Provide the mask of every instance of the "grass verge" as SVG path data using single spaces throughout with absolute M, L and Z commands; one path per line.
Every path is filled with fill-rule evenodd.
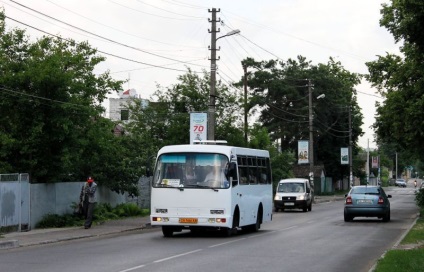
M 424 207 L 420 212 L 420 216 L 416 223 L 409 232 L 400 243 L 399 249 L 393 249 L 388 251 L 383 258 L 378 261 L 374 272 L 400 272 L 404 271 L 413 272 L 419 272 L 423 271 L 424 265 Z

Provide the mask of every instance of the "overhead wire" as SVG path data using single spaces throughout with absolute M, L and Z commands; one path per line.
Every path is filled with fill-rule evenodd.
M 169 60 L 176 61 L 183 63 L 187 63 L 187 62 L 180 60 L 170 58 L 157 54 L 138 48 L 125 44 L 97 34 L 86 30 L 68 23 L 41 12 L 12 0 L 9 0 L 25 8 L 42 15 L 53 20 L 61 23 L 76 29 L 94 36 L 105 40 L 116 44 L 124 47 L 128 48 L 145 53 L 151 55 Z M 206 67 L 202 65 L 192 64 L 192 65 L 204 67 Z
M 165 0 L 162 0 L 162 1 L 179 6 L 195 9 L 207 9 L 207 7 L 195 5 L 189 4 L 179 1 L 173 0 L 169 1 Z
M 255 22 L 252 18 L 244 18 L 230 11 L 226 11 L 227 13 L 232 14 L 236 18 L 248 24 L 258 27 L 262 29 L 267 29 L 275 33 L 281 34 L 288 37 L 317 46 L 323 48 L 333 51 L 336 51 L 342 53 L 351 57 L 352 58 L 358 59 L 362 61 L 366 59 L 365 58 L 347 51 L 342 50 L 333 48 L 304 38 L 288 33 L 275 29 L 272 27 L 259 23 Z
M 251 41 L 242 35 L 241 35 L 242 37 L 257 47 L 266 52 L 280 59 L 279 57 L 263 48 L 257 44 Z M 151 64 L 142 63 L 138 62 L 138 63 L 151 66 L 152 67 L 148 67 L 140 68 L 141 69 L 148 69 L 154 67 L 158 68 L 162 68 L 162 66 L 150 65 Z M 363 92 L 357 91 L 360 93 L 371 96 L 375 96 L 375 97 L 383 99 L 382 97 L 376 95 L 368 94 Z M 111 54 L 108 55 L 110 55 L 116 57 L 126 60 L 130 61 L 134 61 L 124 58 L 122 58 L 118 56 Z M 186 70 L 172 69 L 171 70 L 181 71 L 185 71 Z M 49 33 L 46 33 L 53 36 L 56 36 Z M 105 52 L 103 52 L 99 50 L 100 53 L 104 53 Z M 231 71 L 228 66 L 226 67 Z M 171 1 L 173 2 L 177 2 L 179 1 Z M 170 1 L 166 1 L 164 2 L 168 2 Z M 45 33 L 47 32 L 42 31 Z M 104 54 L 109 54 L 108 53 L 106 53 Z M 182 3 L 182 2 L 178 2 L 180 3 Z M 199 9 L 201 8 L 199 7 L 198 7 Z M 244 48 L 243 49 L 246 51 Z M 12 2 L 14 2 L 13 0 Z M 112 0 L 111 2 L 113 2 Z M 193 6 L 192 8 L 194 8 Z M 21 23 L 20 21 L 19 23 Z
M 167 12 L 173 14 L 181 16 L 193 18 L 200 19 L 206 19 L 205 17 L 201 17 L 189 15 L 182 14 L 171 11 L 155 6 L 151 4 L 145 3 L 146 2 L 139 0 L 135 0 L 138 2 L 151 7 Z
M 84 108 L 88 107 L 84 105 L 67 102 L 62 101 L 48 98 L 22 92 L 16 91 L 8 88 L 2 87 L 0 85 L 0 93 L 2 93 L 5 95 L 19 97 L 17 96 L 22 96 L 27 98 L 28 102 L 32 102 L 32 99 L 36 99 L 41 100 L 40 104 L 48 106 L 52 106 L 51 103 L 56 103 L 80 108 Z M 48 103 L 43 103 L 43 101 L 46 102 L 50 102 Z
M 178 18 L 163 16 L 143 11 L 133 8 L 127 6 L 120 3 L 118 3 L 112 0 L 107 0 L 110 2 L 120 6 L 128 9 L 131 10 L 144 14 L 161 18 L 169 19 L 174 20 L 198 20 L 205 19 L 201 17 L 197 18 Z
M 143 62 L 123 57 L 110 53 L 100 50 L 95 49 L 100 53 L 117 58 L 131 62 L 139 64 L 141 64 L 158 68 L 169 70 L 184 72 L 186 72 L 186 70 L 171 68 L 153 64 Z M 7 18 L 21 24 L 41 32 L 53 37 L 70 42 L 70 40 L 64 38 L 50 33 L 35 27 L 22 22 L 18 20 L 12 18 L 8 16 L 4 17 Z M 201 73 L 203 72 L 193 71 L 195 73 Z
M 64 7 L 50 0 L 45 0 L 48 2 L 58 7 L 76 15 L 90 21 L 108 28 L 112 29 L 116 31 L 136 38 L 166 45 L 175 46 L 175 44 L 169 43 L 164 42 L 151 39 L 132 34 L 133 33 L 126 32 L 121 29 L 116 28 L 102 23 L 94 20 L 86 16 L 84 16 L 74 11 Z M 186 45 L 177 45 L 180 47 L 184 47 L 194 49 L 205 49 L 202 47 L 198 47 Z M 175 48 L 173 51 L 176 51 Z M 181 51 L 179 50 L 178 50 L 177 51 Z

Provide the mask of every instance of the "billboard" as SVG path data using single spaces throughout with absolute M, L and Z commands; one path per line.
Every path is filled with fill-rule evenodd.
M 194 139 L 195 140 L 207 140 L 207 113 L 199 112 L 194 112 L 190 113 L 190 144 L 193 144 Z
M 379 158 L 378 156 L 376 157 L 372 157 L 372 168 L 379 168 Z
M 344 165 L 348 165 L 349 163 L 349 149 L 346 147 L 342 147 L 341 150 L 341 164 Z
M 305 164 L 309 163 L 309 156 L 308 152 L 309 148 L 309 141 L 304 140 L 300 140 L 299 142 L 298 140 L 298 164 Z

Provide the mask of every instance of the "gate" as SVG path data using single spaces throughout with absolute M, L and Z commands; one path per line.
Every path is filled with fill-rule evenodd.
M 15 227 L 19 231 L 29 230 L 30 222 L 30 192 L 29 175 L 27 174 L 13 173 L 15 174 L 0 174 L 0 228 L 11 228 Z

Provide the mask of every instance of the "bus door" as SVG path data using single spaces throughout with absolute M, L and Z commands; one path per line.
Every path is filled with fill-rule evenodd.
M 234 204 L 233 207 L 238 206 L 240 213 L 240 220 L 239 225 L 242 226 L 248 224 L 249 218 L 249 214 L 248 214 L 250 202 L 249 184 L 248 175 L 248 169 L 245 165 L 246 161 L 246 157 L 240 157 L 239 155 L 238 160 L 238 184 L 233 183 L 232 193 L 233 195 L 233 200 Z

